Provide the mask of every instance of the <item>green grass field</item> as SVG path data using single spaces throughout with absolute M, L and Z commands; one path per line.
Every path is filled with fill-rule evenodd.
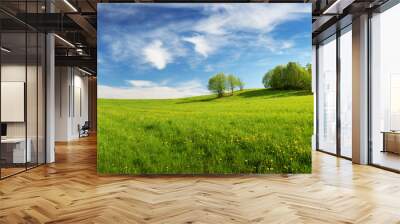
M 313 98 L 310 93 L 302 91 L 276 91 L 264 89 L 254 89 L 235 92 L 234 96 L 218 98 L 212 95 L 170 100 L 120 100 L 98 99 L 98 172 L 105 174 L 220 174 L 275 173 L 311 173 L 311 138 L 313 126 Z

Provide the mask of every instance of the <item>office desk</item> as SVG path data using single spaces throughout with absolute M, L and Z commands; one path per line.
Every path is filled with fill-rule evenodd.
M 4 138 L 6 139 L 1 139 L 2 160 L 3 159 L 5 159 L 7 163 L 11 163 L 18 164 L 22 163 L 31 162 L 31 145 L 32 143 L 30 138 L 26 139 L 28 143 L 25 152 L 25 138 Z
M 383 136 L 383 151 L 381 152 L 390 152 L 398 154 L 400 154 L 400 132 L 398 131 L 385 131 L 387 132 L 382 132 Z

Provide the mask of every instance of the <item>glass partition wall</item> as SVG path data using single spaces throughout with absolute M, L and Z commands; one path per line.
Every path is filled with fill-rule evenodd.
M 318 44 L 317 53 L 317 99 L 317 148 L 318 150 L 350 159 L 352 156 L 352 68 L 352 27 L 351 24 Z
M 1 154 L 1 177 L 8 176 L 26 170 L 26 160 L 30 163 L 30 151 L 25 148 L 30 146 L 26 144 L 25 93 L 26 95 L 26 47 L 26 35 L 24 32 L 6 33 L 1 33 L 1 45 L 2 49 L 1 64 L 1 105 L 0 109 L 1 113 L 1 142 L 0 146 Z
M 336 82 L 336 36 L 332 36 L 320 44 L 318 48 L 318 96 L 318 149 L 327 152 L 335 154 L 337 146 L 336 145 Z
M 381 13 L 374 14 L 371 20 L 371 61 L 370 110 L 370 136 L 372 144 L 370 151 L 370 163 L 379 166 L 395 170 L 400 171 L 400 65 L 399 61 L 400 43 L 400 34 L 397 29 L 400 18 L 400 3 Z
M 1 49 L 0 64 L 0 88 L 1 92 L 0 103 L 1 138 L 0 151 L 0 178 L 2 179 L 15 174 L 45 163 L 45 71 L 45 35 L 24 23 L 18 21 L 10 16 L 0 12 L 0 45 Z M 26 5 L 22 1 L 17 5 L 27 12 L 34 12 L 39 9 L 39 0 Z M 12 21 L 12 26 L 6 26 Z

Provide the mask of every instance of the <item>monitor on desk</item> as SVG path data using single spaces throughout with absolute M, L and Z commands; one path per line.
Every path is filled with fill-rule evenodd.
M 2 138 L 7 136 L 7 124 L 5 123 L 1 123 L 1 136 Z

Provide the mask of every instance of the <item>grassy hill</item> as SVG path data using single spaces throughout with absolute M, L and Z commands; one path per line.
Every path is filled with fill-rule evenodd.
M 242 173 L 300 173 L 311 172 L 311 139 L 313 123 L 313 99 L 310 93 L 302 91 L 278 91 L 263 89 L 254 89 L 235 92 L 233 96 L 218 98 L 214 95 L 193 97 L 180 99 L 158 100 L 120 100 L 98 99 L 98 169 L 99 173 L 116 174 L 209 174 Z

